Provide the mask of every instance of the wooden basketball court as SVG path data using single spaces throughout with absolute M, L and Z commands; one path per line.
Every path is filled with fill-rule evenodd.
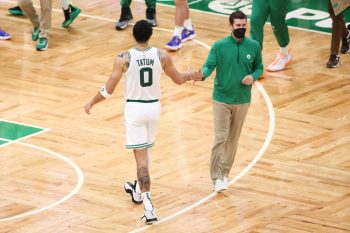
M 151 171 L 153 200 L 158 212 L 159 222 L 151 227 L 140 223 L 143 207 L 134 205 L 123 189 L 123 183 L 136 179 L 136 169 L 133 154 L 124 148 L 123 81 L 117 88 L 112 98 L 95 106 L 90 117 L 84 113 L 84 105 L 99 89 L 111 74 L 113 59 L 116 54 L 133 46 L 132 27 L 122 32 L 114 30 L 115 21 L 119 18 L 119 1 L 75 1 L 74 4 L 82 8 L 82 13 L 68 30 L 60 27 L 63 17 L 58 0 L 54 1 L 53 26 L 47 52 L 37 52 L 31 38 L 31 24 L 26 18 L 10 16 L 6 10 L 16 5 L 15 1 L 0 0 L 0 26 L 14 37 L 8 41 L 0 41 L 0 136 L 0 232 L 22 233 L 63 232 L 99 233 L 106 232 L 350 232 L 350 55 L 342 55 L 340 68 L 334 69 L 324 68 L 329 55 L 330 35 L 290 28 L 293 62 L 286 71 L 268 74 L 253 89 L 253 99 L 240 141 L 239 148 L 230 178 L 233 184 L 223 193 L 215 195 L 209 175 L 209 160 L 213 137 L 211 98 L 214 74 L 207 81 L 177 85 L 164 75 L 162 82 L 162 114 L 157 143 L 153 150 L 153 163 Z M 191 15 L 197 34 L 196 41 L 185 42 L 183 50 L 171 54 L 179 70 L 198 69 L 205 62 L 210 44 L 229 33 L 228 17 L 194 11 Z M 158 28 L 154 30 L 151 45 L 162 48 L 172 35 L 174 8 L 158 4 L 157 9 Z M 278 50 L 270 25 L 265 25 L 264 66 L 272 62 Z M 145 3 L 136 1 L 131 6 L 136 21 L 145 16 Z

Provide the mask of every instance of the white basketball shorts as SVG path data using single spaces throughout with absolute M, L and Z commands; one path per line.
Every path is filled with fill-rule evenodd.
M 124 113 L 126 134 L 126 149 L 140 149 L 149 148 L 154 145 L 159 124 L 161 107 L 159 101 L 151 103 L 129 102 L 125 103 Z

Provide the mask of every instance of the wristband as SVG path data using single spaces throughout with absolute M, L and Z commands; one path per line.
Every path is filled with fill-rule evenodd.
M 111 95 L 107 92 L 106 87 L 107 86 L 103 86 L 102 88 L 101 86 L 100 93 L 104 98 L 109 98 Z

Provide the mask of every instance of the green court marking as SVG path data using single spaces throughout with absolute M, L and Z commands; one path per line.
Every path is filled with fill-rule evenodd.
M 289 0 L 287 19 L 287 25 L 310 30 L 312 30 L 331 33 L 332 21 L 327 10 L 327 0 L 310 0 L 306 1 L 302 0 Z M 232 14 L 231 13 L 236 10 L 240 10 L 244 12 L 250 18 L 252 5 L 252 0 L 202 0 L 204 1 L 196 0 L 189 0 L 190 8 L 206 12 L 211 12 L 226 15 Z M 344 13 L 344 17 L 346 22 L 350 22 L 350 9 L 346 9 Z M 164 0 L 159 0 L 156 2 L 168 5 L 174 5 L 174 1 Z
M 0 145 L 7 143 L 7 141 L 0 140 Z
M 17 123 L 12 123 L 0 120 L 0 138 L 11 140 L 15 140 L 23 138 L 39 132 L 44 130 L 45 129 L 25 125 Z M 0 140 L 0 145 L 7 143 L 6 141 Z

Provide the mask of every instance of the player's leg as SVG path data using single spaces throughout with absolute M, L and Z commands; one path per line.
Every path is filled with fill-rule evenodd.
M 150 190 L 151 185 L 151 181 L 148 168 L 148 159 L 147 148 L 142 148 L 144 149 L 133 149 L 137 165 L 137 177 L 141 191 L 142 198 L 144 206 L 144 215 L 141 220 L 147 223 L 151 223 L 155 221 L 157 221 L 156 212 L 152 202 Z
M 270 12 L 271 23 L 273 30 L 275 36 L 280 47 L 280 50 L 274 62 L 267 67 L 267 71 L 278 71 L 282 70 L 290 63 L 291 59 L 291 55 L 289 46 L 290 40 L 287 24 L 285 19 L 287 12 L 287 6 L 289 1 L 269 0 Z
M 151 182 L 149 172 L 149 159 L 147 151 L 150 146 L 148 139 L 148 124 L 149 120 L 148 111 L 156 112 L 155 110 L 146 108 L 149 105 L 144 103 L 127 102 L 125 105 L 124 112 L 126 132 L 126 149 L 133 149 L 137 166 L 137 182 L 134 183 L 128 182 L 124 185 L 125 190 L 131 195 L 132 199 L 135 203 L 144 203 L 144 217 L 141 219 L 147 223 L 151 223 L 157 220 L 156 213 L 151 200 L 150 188 Z M 153 106 L 151 102 L 149 106 Z
M 62 7 L 64 15 L 64 22 L 62 23 L 62 27 L 67 28 L 75 19 L 80 13 L 81 11 L 81 9 L 77 7 L 70 4 L 70 0 L 60 0 L 61 2 Z
M 190 19 L 189 6 L 187 0 L 186 1 L 186 7 L 185 16 L 183 26 L 184 28 L 181 34 L 181 41 L 184 42 L 190 40 L 191 40 L 196 36 L 194 28 L 192 22 L 191 17 Z
M 263 47 L 264 26 L 267 20 L 269 13 L 269 5 L 268 5 L 266 0 L 253 0 L 252 7 L 252 11 L 250 23 L 250 34 L 251 38 L 255 40 Z
M 184 24 L 186 19 L 187 21 L 188 19 L 187 24 L 191 23 L 191 27 L 192 27 L 192 23 L 190 22 L 189 15 L 189 7 L 187 1 L 188 0 L 175 0 L 176 9 L 175 10 L 175 26 L 172 39 L 164 46 L 169 50 L 175 51 L 183 47 L 182 46 L 181 41 L 182 43 L 182 33 L 184 30 Z
M 118 30 L 122 30 L 126 28 L 131 21 L 132 23 L 133 17 L 130 7 L 132 0 L 122 0 L 120 1 L 121 5 L 121 12 L 120 17 L 117 23 L 116 24 L 116 29 Z
M 146 18 L 147 22 L 151 24 L 153 27 L 157 26 L 156 13 L 156 0 L 146 0 L 146 7 L 147 5 L 146 14 Z
M 339 55 L 339 51 L 341 38 L 346 38 L 347 36 L 347 31 L 345 25 L 344 19 L 343 18 L 343 14 L 340 14 L 336 16 L 333 9 L 332 4 L 330 0 L 328 0 L 328 10 L 330 15 L 332 19 L 332 31 L 331 48 L 329 60 L 328 59 L 327 66 L 329 68 L 335 68 L 339 66 L 340 59 Z

